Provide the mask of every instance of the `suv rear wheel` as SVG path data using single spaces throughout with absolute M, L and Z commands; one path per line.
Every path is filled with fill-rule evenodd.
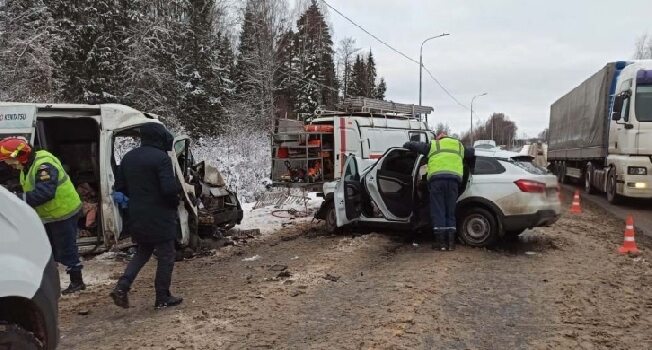
M 0 324 L 0 349 L 15 350 L 36 350 L 43 349 L 43 346 L 40 341 L 36 338 L 34 334 L 25 330 L 19 326 L 14 324 Z
M 465 209 L 460 217 L 460 223 L 458 229 L 458 235 L 463 242 L 470 246 L 479 247 L 489 246 L 495 242 L 498 236 L 498 226 L 494 215 L 489 211 L 483 208 L 477 207 Z

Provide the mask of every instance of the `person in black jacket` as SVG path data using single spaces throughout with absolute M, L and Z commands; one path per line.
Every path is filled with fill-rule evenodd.
M 173 137 L 162 124 L 151 123 L 140 126 L 141 147 L 129 151 L 123 158 L 116 175 L 115 190 L 119 197 L 128 197 L 128 217 L 125 228 L 137 245 L 136 253 L 110 295 L 116 305 L 125 308 L 129 308 L 128 292 L 138 273 L 154 253 L 158 259 L 155 281 L 156 298 L 155 307 L 159 308 L 179 305 L 183 299 L 171 295 L 170 288 L 175 258 L 175 243 L 178 225 L 177 209 L 181 187 L 175 176 L 171 160 L 167 153 L 172 149 Z

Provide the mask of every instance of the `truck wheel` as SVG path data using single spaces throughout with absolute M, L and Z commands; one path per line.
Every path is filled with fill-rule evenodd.
M 611 167 L 608 174 L 607 185 L 607 200 L 612 204 L 619 204 L 621 200 L 621 196 L 617 192 L 617 180 L 615 168 Z
M 498 226 L 495 218 L 491 212 L 483 208 L 475 207 L 464 210 L 461 216 L 460 224 L 458 228 L 458 235 L 463 242 L 470 246 L 477 247 L 483 247 L 488 246 L 494 243 L 498 236 Z
M 564 184 L 566 183 L 566 166 L 564 162 L 559 162 L 557 168 L 557 178 L 559 183 Z
M 36 338 L 34 334 L 25 330 L 19 326 L 14 324 L 0 324 L 0 349 L 15 350 L 39 350 L 44 348 L 42 343 Z
M 593 167 L 591 163 L 589 163 L 586 168 L 585 174 L 584 176 L 585 188 L 585 192 L 588 194 L 592 194 L 596 192 L 593 187 L 592 185 L 593 175 Z

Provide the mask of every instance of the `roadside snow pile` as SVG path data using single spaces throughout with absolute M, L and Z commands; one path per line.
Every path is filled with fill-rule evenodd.
M 323 200 L 314 193 L 307 193 L 308 199 L 307 205 L 308 215 L 304 217 L 296 217 L 290 213 L 296 210 L 299 214 L 305 210 L 304 204 L 296 204 L 285 206 L 281 208 L 276 208 L 272 206 L 254 209 L 255 203 L 243 203 L 244 217 L 241 224 L 237 227 L 242 230 L 253 229 L 260 229 L 262 234 L 268 234 L 293 223 L 308 222 L 312 220 L 314 212 L 319 208 Z
M 209 164 L 218 168 L 230 188 L 236 191 L 241 202 L 252 202 L 257 199 L 257 195 L 266 189 L 265 185 L 270 182 L 268 178 L 271 165 L 271 155 L 269 137 L 265 131 L 238 130 L 221 136 L 209 138 L 202 138 L 195 143 L 193 151 L 197 161 L 205 161 Z

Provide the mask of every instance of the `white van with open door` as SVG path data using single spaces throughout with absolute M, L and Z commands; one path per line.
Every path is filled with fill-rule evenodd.
M 121 241 L 123 210 L 113 201 L 112 196 L 115 174 L 125 153 L 139 145 L 139 127 L 148 123 L 161 123 L 156 115 L 144 113 L 123 105 L 113 104 L 96 105 L 4 103 L 0 104 L 0 138 L 11 136 L 24 136 L 37 148 L 47 149 L 57 156 L 70 176 L 83 201 L 83 217 L 80 221 L 80 236 L 77 243 L 83 251 L 87 249 L 102 250 L 113 246 Z M 228 190 L 218 170 L 201 162 L 196 164 L 192 155 L 190 139 L 185 136 L 175 137 L 173 149 L 169 152 L 175 171 L 184 189 L 183 198 L 179 205 L 179 244 L 191 246 L 198 242 L 197 237 L 201 234 L 212 235 L 216 230 L 229 228 L 240 223 L 243 214 L 236 194 Z M 4 185 L 10 188 L 17 186 L 17 176 L 10 177 L 3 174 Z
M 332 192 L 333 181 L 341 177 L 347 157 L 352 154 L 356 156 L 362 168 L 374 163 L 383 155 L 388 148 L 402 146 L 405 142 L 412 141 L 428 142 L 434 138 L 433 132 L 429 129 L 424 117 L 433 111 L 433 107 L 404 104 L 361 97 L 346 99 L 339 107 L 341 111 L 329 111 L 319 110 L 302 120 L 278 119 L 272 137 L 272 160 L 271 179 L 276 187 L 303 187 L 315 192 L 327 194 Z

